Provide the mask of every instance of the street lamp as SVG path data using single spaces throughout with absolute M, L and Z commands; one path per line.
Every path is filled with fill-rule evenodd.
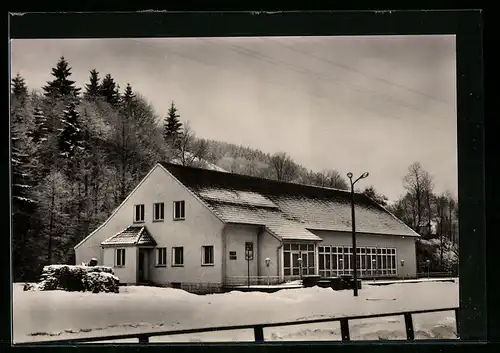
M 372 270 L 374 278 L 374 283 L 376 279 L 376 259 L 372 259 Z
M 369 172 L 365 172 L 353 182 L 352 177 L 353 179 L 353 173 L 349 172 L 347 175 L 350 181 L 351 189 L 351 203 L 352 225 L 352 258 L 353 264 L 354 296 L 358 296 L 357 275 L 357 253 L 356 240 L 355 219 L 354 195 L 354 186 L 356 182 L 369 176 Z
M 428 280 L 430 277 L 430 260 L 428 259 L 427 258 L 426 263 L 427 268 Z
M 270 284 L 269 269 L 270 262 L 270 258 L 266 258 L 265 261 L 266 266 L 267 270 L 268 280 L 268 287 Z
M 343 260 L 342 258 L 339 258 L 339 264 L 341 268 L 340 268 L 342 272 L 342 275 L 346 274 L 345 273 L 344 271 Z

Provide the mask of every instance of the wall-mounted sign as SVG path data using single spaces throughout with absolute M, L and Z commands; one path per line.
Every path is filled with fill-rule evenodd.
M 248 260 L 253 260 L 254 258 L 253 242 L 246 242 L 245 245 L 245 259 Z

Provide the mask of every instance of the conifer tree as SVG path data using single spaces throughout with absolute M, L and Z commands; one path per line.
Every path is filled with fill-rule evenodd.
M 11 82 L 13 96 L 20 102 L 24 102 L 28 94 L 27 86 L 26 86 L 24 78 L 23 78 L 18 72 Z
M 81 89 L 75 86 L 75 81 L 68 79 L 71 75 L 71 69 L 66 59 L 62 56 L 57 63 L 55 68 L 52 69 L 52 75 L 55 78 L 51 81 L 48 81 L 47 84 L 43 88 L 46 97 L 67 98 L 65 97 L 73 98 L 77 98 L 79 95 Z
M 100 94 L 101 87 L 100 82 L 99 73 L 95 70 L 97 69 L 94 69 L 90 71 L 89 81 L 90 82 L 85 85 L 85 90 L 84 95 L 85 99 L 89 100 L 93 100 L 97 98 Z
M 130 83 L 127 83 L 124 94 L 123 93 L 122 100 L 124 104 L 125 102 L 125 105 L 128 105 L 132 103 L 135 98 L 135 95 L 132 90 Z
M 168 112 L 167 116 L 164 120 L 164 138 L 167 143 L 169 143 L 177 139 L 182 132 L 182 124 L 179 119 L 181 117 L 177 113 L 178 110 L 175 106 L 174 102 L 172 102 Z
M 106 74 L 102 81 L 100 93 L 104 100 L 113 106 L 119 105 L 118 104 L 120 100 L 119 87 L 116 83 L 112 76 L 110 74 Z
M 32 140 L 34 144 L 42 143 L 47 140 L 47 136 L 49 132 L 49 128 L 47 119 L 42 111 L 39 107 L 35 107 L 33 114 L 34 122 L 34 127 L 32 131 L 30 131 L 28 135 Z
M 66 158 L 71 159 L 75 154 L 77 150 L 83 148 L 82 143 L 82 133 L 79 120 L 80 116 L 75 105 L 72 101 L 63 112 L 63 116 L 61 122 L 63 127 L 60 131 L 58 138 L 60 155 Z

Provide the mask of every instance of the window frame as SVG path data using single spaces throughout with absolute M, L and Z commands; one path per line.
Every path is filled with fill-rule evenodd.
M 164 202 L 156 202 L 154 203 L 153 204 L 153 222 L 163 222 L 165 219 L 165 206 Z M 156 218 L 156 207 L 158 206 L 160 208 L 158 213 L 162 217 L 160 218 Z
M 185 220 L 186 218 L 186 213 L 185 200 L 180 200 L 176 201 L 173 201 L 173 220 L 176 221 Z M 182 210 L 182 217 L 176 217 L 176 205 L 178 204 L 182 205 L 182 208 L 181 207 L 180 211 Z
M 143 204 L 136 204 L 134 205 L 133 222 L 134 224 L 143 223 L 145 222 L 145 205 Z M 142 205 L 142 220 L 139 220 L 136 218 L 137 214 L 137 207 L 141 207 Z
M 124 268 L 126 265 L 126 249 L 124 248 L 116 248 L 115 251 L 115 263 L 114 267 L 119 268 Z M 120 258 L 119 254 L 121 253 L 123 254 Z
M 229 251 L 229 260 L 233 261 L 236 260 L 237 260 L 237 252 L 235 251 Z
M 202 245 L 201 252 L 202 257 L 201 260 L 201 266 L 206 266 L 208 267 L 213 266 L 215 265 L 214 246 L 212 245 L 204 245 L 203 247 Z M 206 253 L 204 252 L 208 249 L 211 249 L 211 263 L 205 263 L 205 259 Z
M 156 250 L 156 256 L 155 267 L 167 267 L 167 247 L 157 247 Z M 163 263 L 160 263 L 160 257 L 161 259 L 160 252 L 160 251 L 164 251 Z
M 175 246 L 177 247 L 172 247 L 172 255 L 171 257 L 172 265 L 170 266 L 175 267 L 184 267 L 184 247 L 182 246 Z M 177 249 L 181 249 L 182 253 L 182 263 L 176 263 L 177 258 L 175 253 Z

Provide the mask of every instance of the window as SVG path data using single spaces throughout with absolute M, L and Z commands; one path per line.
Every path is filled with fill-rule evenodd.
M 237 260 L 237 255 L 236 251 L 230 251 L 229 254 L 229 259 L 232 260 Z
M 153 206 L 153 221 L 163 221 L 164 219 L 164 203 L 154 203 Z
M 358 275 L 364 276 L 397 275 L 396 260 L 396 248 L 383 248 L 357 247 L 357 255 Z M 325 277 L 332 276 L 338 276 L 344 274 L 352 274 L 353 270 L 352 257 L 352 247 L 331 247 L 325 246 L 319 248 L 319 263 L 320 275 Z
M 125 249 L 116 249 L 116 267 L 121 267 L 125 266 Z
M 185 219 L 185 201 L 174 201 L 174 220 L 181 220 Z
M 212 246 L 202 246 L 202 265 L 205 266 L 210 266 L 214 265 L 214 247 Z
M 144 204 L 139 204 L 141 205 L 135 205 L 134 220 L 135 224 L 136 223 L 144 222 Z
M 158 266 L 166 266 L 167 264 L 167 249 L 165 248 L 157 248 L 156 264 Z
M 172 266 L 183 266 L 184 263 L 183 258 L 183 247 L 174 247 L 172 253 Z

